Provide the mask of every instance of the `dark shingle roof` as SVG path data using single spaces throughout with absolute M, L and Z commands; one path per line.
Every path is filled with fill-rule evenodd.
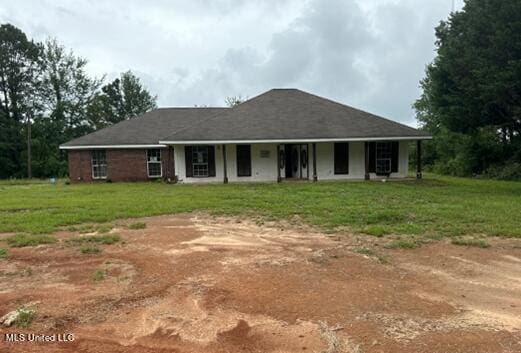
M 205 121 L 175 132 L 160 141 L 206 141 L 263 140 L 308 139 L 332 139 L 402 137 L 429 137 L 428 133 L 413 128 L 315 95 L 295 89 L 273 89 L 230 109 L 224 111 Z
M 232 108 L 163 108 L 152 111 L 65 143 L 62 147 L 76 147 L 99 145 L 107 146 L 120 145 L 146 145 L 167 142 L 202 141 L 289 140 L 388 138 L 400 137 L 413 139 L 431 137 L 428 133 L 407 126 L 327 99 L 295 89 L 273 89 Z
M 70 141 L 62 145 L 64 147 L 72 146 L 115 145 L 141 145 L 158 144 L 159 140 L 178 130 L 197 123 L 207 118 L 215 115 L 229 108 L 160 108 L 140 115 L 81 137 Z

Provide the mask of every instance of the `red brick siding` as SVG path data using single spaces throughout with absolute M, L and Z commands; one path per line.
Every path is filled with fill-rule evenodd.
M 143 181 L 152 180 L 148 177 L 147 168 L 146 149 L 106 149 L 107 167 L 107 179 L 114 181 Z M 96 179 L 92 179 L 91 160 L 92 157 L 91 150 L 72 150 L 68 151 L 69 175 L 71 182 L 91 181 L 96 181 Z M 163 177 L 168 178 L 169 166 L 173 165 L 173 159 L 172 155 L 168 153 L 168 149 L 162 149 L 162 159 Z
M 68 157 L 69 177 L 71 182 L 92 181 L 91 160 L 91 151 L 85 150 L 70 150 L 68 153 Z

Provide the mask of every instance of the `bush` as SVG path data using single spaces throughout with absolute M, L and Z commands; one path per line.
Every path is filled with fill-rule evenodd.
M 0 258 L 4 258 L 7 257 L 7 250 L 2 248 L 0 248 Z
M 7 238 L 7 243 L 12 247 L 18 247 L 35 246 L 43 244 L 49 244 L 54 243 L 57 241 L 55 237 L 49 235 L 27 234 L 22 233 L 20 234 L 16 234 L 11 236 Z
M 521 163 L 517 162 L 512 162 L 505 165 L 497 166 L 490 167 L 483 176 L 490 178 L 501 180 L 514 180 L 521 181 Z

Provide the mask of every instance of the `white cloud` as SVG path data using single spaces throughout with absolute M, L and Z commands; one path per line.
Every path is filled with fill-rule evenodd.
M 129 69 L 139 75 L 152 92 L 158 95 L 160 106 L 222 105 L 226 96 L 239 94 L 251 97 L 273 87 L 297 87 L 406 123 L 415 124 L 411 105 L 419 94 L 418 82 L 423 76 L 424 67 L 434 56 L 434 27 L 451 12 L 452 0 L 372 0 L 242 1 L 238 0 L 162 1 L 149 2 L 137 1 L 58 1 L 0 0 L 0 21 L 13 23 L 37 41 L 53 36 L 89 61 L 89 71 L 98 77 L 106 73 L 109 79 Z M 456 0 L 456 6 L 460 8 L 463 2 Z

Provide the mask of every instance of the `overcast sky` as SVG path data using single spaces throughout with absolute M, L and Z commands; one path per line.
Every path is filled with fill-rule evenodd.
M 159 106 L 192 106 L 196 105 L 223 106 L 225 97 L 236 95 L 251 97 L 275 87 L 298 88 L 411 125 L 416 125 L 411 105 L 420 94 L 419 81 L 424 75 L 425 66 L 434 56 L 434 27 L 451 12 L 453 0 L 277 0 L 251 1 L 229 0 L 171 1 L 116 0 L 106 1 L 48 1 L 0 0 L 0 22 L 14 24 L 38 41 L 54 36 L 77 54 L 89 59 L 88 70 L 95 76 L 107 75 L 108 80 L 129 69 L 139 76 L 152 93 L 157 94 Z M 456 9 L 461 8 L 463 0 L 454 0 Z

